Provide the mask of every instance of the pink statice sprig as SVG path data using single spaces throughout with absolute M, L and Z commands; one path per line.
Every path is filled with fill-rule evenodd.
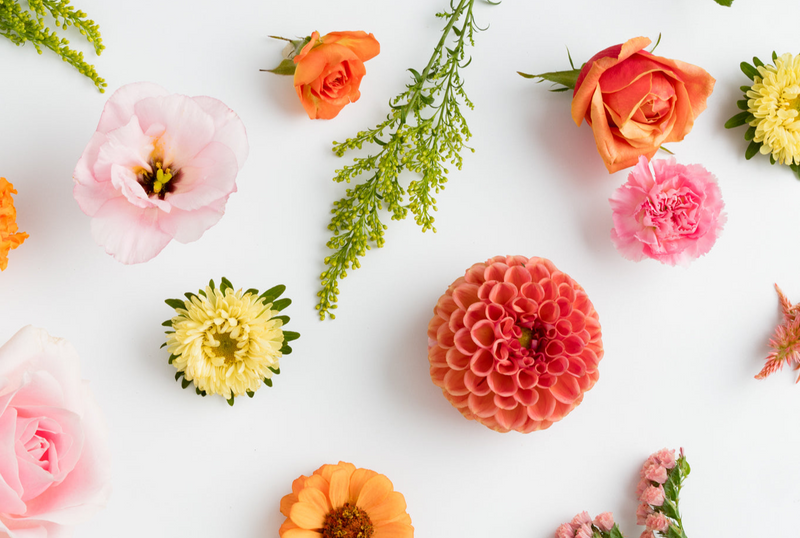
M 754 377 L 758 379 L 764 379 L 773 373 L 783 368 L 784 364 L 788 364 L 796 369 L 800 369 L 800 303 L 793 305 L 779 287 L 775 284 L 784 318 L 783 322 L 777 327 L 773 336 L 769 341 L 769 345 L 773 350 L 767 357 L 765 367 Z M 800 383 L 800 376 L 796 382 Z
M 644 464 L 640 472 L 641 479 L 637 487 L 637 496 L 640 502 L 637 512 L 637 523 L 646 527 L 640 538 L 653 538 L 657 534 L 666 538 L 686 538 L 679 509 L 679 496 L 685 480 L 690 473 L 691 469 L 681 449 L 677 459 L 674 450 L 664 449 L 650 456 Z

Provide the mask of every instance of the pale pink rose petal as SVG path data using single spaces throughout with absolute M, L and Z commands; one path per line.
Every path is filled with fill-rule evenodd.
M 147 97 L 157 97 L 170 95 L 165 89 L 153 83 L 147 82 L 140 82 L 126 85 L 114 92 L 107 102 L 105 106 L 98 125 L 97 131 L 101 133 L 106 133 L 127 124 L 134 114 L 134 107 L 136 103 Z
M 19 470 L 16 455 L 16 440 L 15 436 L 17 416 L 13 409 L 8 412 L 3 411 L 0 415 L 0 513 L 21 514 L 25 512 L 26 506 L 21 497 L 23 490 L 19 477 Z
M 158 208 L 143 209 L 132 206 L 123 196 L 108 201 L 96 214 L 92 222 L 92 233 L 95 241 L 117 260 L 127 264 L 144 262 L 154 257 L 168 244 L 172 237 L 162 231 L 158 226 Z

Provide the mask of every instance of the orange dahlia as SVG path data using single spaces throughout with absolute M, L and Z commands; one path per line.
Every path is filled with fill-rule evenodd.
M 292 483 L 292 493 L 283 497 L 280 506 L 281 513 L 287 518 L 278 531 L 281 538 L 412 538 L 414 533 L 410 517 L 406 512 L 406 503 L 402 494 L 393 490 L 392 482 L 385 476 L 370 470 L 358 468 L 349 463 L 341 462 L 337 465 L 323 465 L 309 477 L 302 476 Z
M 8 264 L 8 260 L 7 256 L 10 250 L 17 248 L 20 245 L 29 237 L 27 233 L 17 233 L 18 229 L 16 221 L 16 212 L 11 195 L 17 193 L 12 184 L 8 182 L 5 178 L 0 177 L 0 270 L 5 270 Z
M 598 364 L 604 354 L 598 315 L 583 288 L 546 259 L 517 256 L 499 256 L 473 266 L 452 284 L 438 302 L 428 328 L 430 373 L 434 383 L 441 388 L 446 398 L 466 417 L 499 432 L 518 431 L 526 433 L 547 428 L 563 418 L 582 402 L 584 392 L 592 388 L 599 377 Z

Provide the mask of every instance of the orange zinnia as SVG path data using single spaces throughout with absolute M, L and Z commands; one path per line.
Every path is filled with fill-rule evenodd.
M 5 270 L 9 261 L 7 257 L 9 251 L 16 248 L 20 245 L 29 237 L 27 233 L 17 233 L 18 229 L 16 222 L 16 212 L 11 195 L 17 193 L 12 184 L 8 182 L 5 178 L 0 177 L 0 270 Z
M 341 462 L 337 465 L 323 465 L 309 477 L 302 476 L 292 483 L 292 493 L 282 498 L 280 506 L 281 513 L 287 517 L 279 530 L 280 538 L 412 538 L 414 532 L 410 517 L 406 512 L 406 503 L 402 494 L 393 490 L 393 485 L 387 477 L 373 471 L 356 467 L 349 463 Z

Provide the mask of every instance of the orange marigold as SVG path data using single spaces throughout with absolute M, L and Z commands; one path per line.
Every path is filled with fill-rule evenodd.
M 282 498 L 280 506 L 281 513 L 287 518 L 279 529 L 280 538 L 413 538 L 414 530 L 406 510 L 406 503 L 402 494 L 393 490 L 392 482 L 385 476 L 370 470 L 358 468 L 349 463 L 341 462 L 337 465 L 323 465 L 309 477 L 303 475 L 292 483 L 292 493 Z
M 18 227 L 16 221 L 16 212 L 11 195 L 17 193 L 12 184 L 8 182 L 5 178 L 0 177 L 0 270 L 5 270 L 8 263 L 8 252 L 16 248 L 20 245 L 29 237 L 27 233 L 18 233 Z

